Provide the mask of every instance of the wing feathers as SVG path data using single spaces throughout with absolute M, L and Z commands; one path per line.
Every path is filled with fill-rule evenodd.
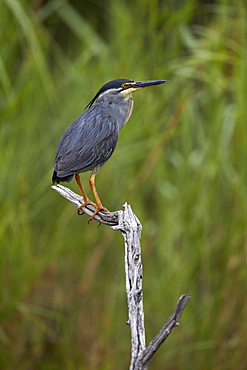
M 61 139 L 56 155 L 54 167 L 58 177 L 65 177 L 76 173 L 88 171 L 99 165 L 103 165 L 111 156 L 116 146 L 118 139 L 118 133 L 116 121 L 106 110 L 104 106 L 99 104 L 94 105 L 76 120 L 71 125 L 66 131 Z

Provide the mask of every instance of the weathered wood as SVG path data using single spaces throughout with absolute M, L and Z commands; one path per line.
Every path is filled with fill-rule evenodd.
M 53 185 L 52 188 L 58 193 L 78 208 L 84 203 L 83 197 L 82 196 L 75 193 L 71 190 L 68 188 L 61 185 Z M 119 212 L 123 212 L 122 211 L 112 212 L 107 212 L 101 211 L 93 218 L 100 223 L 105 224 L 111 226 L 118 225 L 119 216 Z M 83 212 L 89 216 L 91 217 L 96 209 L 96 206 L 94 206 L 90 204 L 82 208 Z
M 156 336 L 139 356 L 136 369 L 146 369 L 148 364 L 149 364 L 153 357 L 156 352 L 161 345 L 167 338 L 171 332 L 173 328 L 179 326 L 178 320 L 182 314 L 191 296 L 187 294 L 183 294 L 179 299 L 173 313 L 169 318 L 158 334 Z
M 140 243 L 142 226 L 140 222 L 131 209 L 130 205 L 124 204 L 124 211 L 109 212 L 100 212 L 95 216 L 95 220 L 103 224 L 110 225 L 113 229 L 121 232 L 124 238 L 125 250 L 125 266 L 126 288 L 128 307 L 128 321 L 131 331 L 131 351 L 130 370 L 146 370 L 155 353 L 171 332 L 174 327 L 179 326 L 178 321 L 190 298 L 189 294 L 185 294 L 181 296 L 175 308 L 173 313 L 160 331 L 146 348 L 145 341 L 144 310 L 143 309 L 142 272 L 141 249 Z M 83 197 L 75 193 L 69 189 L 61 185 L 51 186 L 57 192 L 72 203 L 78 208 L 84 203 Z M 88 205 L 82 209 L 88 216 L 92 216 L 96 208 L 94 205 Z
M 124 204 L 125 211 L 120 214 L 118 225 L 111 227 L 115 230 L 119 230 L 122 234 L 124 238 L 125 248 L 125 265 L 126 287 L 129 317 L 128 321 L 131 331 L 131 357 L 130 370 L 136 369 L 136 364 L 140 353 L 144 351 L 145 347 L 145 337 L 144 316 L 143 303 L 142 280 L 142 272 L 141 249 L 140 244 L 142 225 L 131 209 L 130 205 Z

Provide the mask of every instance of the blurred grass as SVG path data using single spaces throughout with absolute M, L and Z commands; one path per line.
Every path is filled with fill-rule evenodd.
M 130 121 L 123 130 L 114 156 L 97 175 L 97 185 L 104 204 L 111 210 L 120 209 L 125 200 L 130 203 L 143 225 L 142 242 L 144 273 L 144 296 L 147 342 L 152 339 L 169 315 L 181 293 L 191 293 L 192 298 L 181 320 L 181 324 L 155 356 L 149 369 L 247 369 L 246 347 L 247 277 L 246 263 L 247 167 L 246 91 L 247 87 L 246 2 L 238 0 L 233 3 L 229 0 L 207 3 L 199 0 L 158 2 L 148 0 L 96 2 L 85 2 L 85 8 L 80 2 L 63 0 L 35 1 L 2 0 L 0 16 L 0 85 L 0 153 L 1 209 L 0 238 L 0 367 L 6 369 L 126 369 L 129 362 L 130 339 L 129 328 L 124 325 L 127 316 L 124 279 L 122 238 L 104 225 L 97 229 L 95 224 L 88 225 L 86 217 L 77 217 L 75 209 L 50 189 L 53 160 L 58 141 L 67 126 L 78 117 L 97 90 L 107 81 L 119 77 L 132 78 L 137 80 L 166 78 L 172 82 L 164 86 L 146 90 L 135 95 L 135 108 Z M 87 188 L 88 173 L 82 176 Z M 70 186 L 77 191 L 75 183 Z

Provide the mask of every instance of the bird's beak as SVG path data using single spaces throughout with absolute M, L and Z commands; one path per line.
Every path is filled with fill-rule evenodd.
M 138 89 L 145 88 L 145 87 L 157 85 L 162 84 L 169 82 L 171 81 L 165 80 L 150 80 L 148 81 L 140 81 L 133 83 L 131 87 L 135 89 L 135 88 Z

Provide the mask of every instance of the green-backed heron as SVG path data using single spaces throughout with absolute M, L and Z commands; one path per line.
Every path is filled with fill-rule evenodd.
M 120 131 L 130 117 L 133 109 L 133 101 L 132 94 L 137 91 L 146 87 L 170 82 L 166 80 L 136 81 L 129 79 L 116 79 L 105 84 L 97 93 L 87 106 L 87 110 L 69 126 L 60 141 L 56 154 L 52 179 L 53 184 L 63 182 L 70 182 L 74 176 L 82 194 L 84 201 L 83 205 L 78 208 L 78 213 L 81 214 L 81 208 L 88 204 L 92 204 L 97 207 L 91 219 L 101 210 L 108 211 L 102 204 L 95 186 L 95 176 L 101 166 L 109 160 L 113 153 L 117 144 Z M 92 171 L 89 183 L 95 198 L 96 204 L 90 201 L 81 183 L 79 173 Z

